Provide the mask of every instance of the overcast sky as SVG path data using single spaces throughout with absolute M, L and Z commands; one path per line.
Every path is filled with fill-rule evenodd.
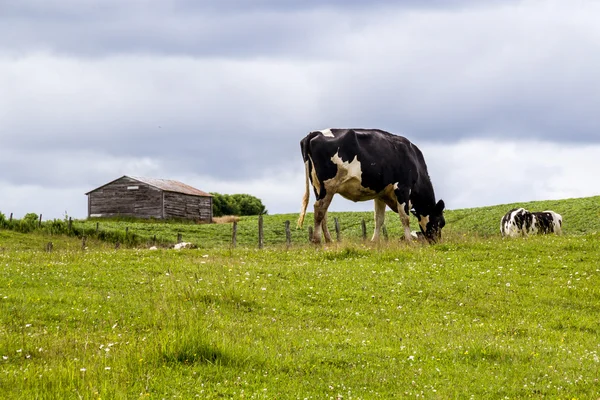
M 600 2 L 593 0 L 552 1 L 393 0 L 0 0 L 0 211 L 20 218 L 27 212 L 43 213 L 44 218 L 87 217 L 87 192 L 125 174 L 178 180 L 208 192 L 247 193 L 260 197 L 271 214 L 299 212 L 304 188 L 304 169 L 298 142 L 310 131 L 332 127 L 380 128 L 407 137 L 423 150 L 436 193 L 452 209 L 534 200 L 600 195 Z M 372 210 L 372 202 L 356 204 L 338 197 L 330 210 Z

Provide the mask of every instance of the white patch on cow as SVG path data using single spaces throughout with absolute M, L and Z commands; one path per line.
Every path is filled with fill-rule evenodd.
M 346 175 L 348 179 L 356 179 L 360 181 L 362 176 L 361 164 L 358 160 L 356 155 L 351 162 L 346 162 L 341 159 L 338 151 L 331 159 L 331 161 L 338 166 L 338 172 L 340 169 L 344 170 Z
M 324 136 L 329 137 L 334 137 L 334 136 L 330 128 L 321 130 L 320 131 Z
M 313 167 L 311 173 L 311 181 L 314 188 L 318 196 L 319 194 L 320 196 L 320 191 L 321 185 L 316 173 L 316 169 L 314 168 L 314 164 L 309 154 L 309 156 L 310 160 L 305 163 L 306 164 L 307 172 L 308 170 L 308 164 L 310 161 L 310 163 Z
M 523 229 L 519 229 L 516 223 L 515 218 L 518 214 L 528 212 L 523 208 L 518 208 L 504 216 L 501 220 L 501 232 L 502 236 L 516 237 L 522 234 L 527 234 Z
M 543 211 L 552 215 L 553 219 L 553 232 L 558 235 L 562 234 L 562 216 L 559 214 L 555 212 L 550 210 Z
M 428 224 L 430 220 L 429 215 L 425 216 L 420 216 L 419 219 L 419 224 L 424 232 L 428 231 L 427 230 L 427 224 Z
M 426 242 L 426 239 L 423 233 L 419 231 L 411 231 L 411 237 L 414 239 L 424 242 Z
M 537 234 L 539 230 L 539 224 L 536 216 L 532 214 L 531 219 L 532 217 L 531 225 L 528 230 L 524 225 L 523 229 L 524 235 L 535 234 Z
M 400 217 L 400 219 L 404 229 L 404 234 L 405 238 L 407 241 L 411 241 L 412 237 L 410 229 L 410 219 L 409 215 L 405 212 L 406 203 L 398 203 L 398 213 Z M 408 207 L 409 211 L 412 207 L 411 206 L 410 200 L 408 203 Z
M 409 214 L 406 214 L 404 211 L 406 204 L 407 203 L 399 203 L 398 209 L 399 208 L 398 212 L 400 212 L 401 209 L 403 213 L 403 214 L 409 217 Z M 410 211 L 412 208 L 412 204 L 410 200 L 408 202 L 408 208 L 406 208 Z
M 361 201 L 370 200 L 376 197 L 377 193 L 370 189 L 362 186 L 362 173 L 361 164 L 356 155 L 351 162 L 343 161 L 337 152 L 335 155 L 331 157 L 331 161 L 337 166 L 337 172 L 335 177 L 323 182 L 327 191 L 337 193 L 347 199 L 354 201 Z

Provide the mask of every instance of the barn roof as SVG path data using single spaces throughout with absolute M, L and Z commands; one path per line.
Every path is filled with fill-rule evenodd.
M 155 187 L 162 190 L 166 191 L 175 192 L 199 196 L 207 196 L 211 197 L 212 195 L 188 185 L 178 181 L 172 180 L 153 178 L 142 177 L 128 176 L 131 178 Z
M 212 195 L 210 194 L 183 183 L 175 180 L 171 180 L 154 178 L 142 177 L 130 176 L 124 175 L 124 176 L 99 187 L 85 194 L 86 195 L 107 185 L 119 179 L 126 177 L 152 186 L 161 190 L 192 195 L 206 197 L 212 197 Z

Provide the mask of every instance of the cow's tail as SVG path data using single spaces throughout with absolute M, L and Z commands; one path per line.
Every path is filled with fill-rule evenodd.
M 309 162 L 308 159 L 305 163 L 305 192 L 303 197 L 301 209 L 299 217 L 297 223 L 297 228 L 302 228 L 309 200 L 310 194 L 309 189 L 310 191 L 309 178 Z

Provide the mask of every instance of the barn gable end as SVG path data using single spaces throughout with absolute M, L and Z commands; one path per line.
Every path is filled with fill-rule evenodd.
M 88 197 L 88 217 L 105 217 L 128 216 L 143 218 L 153 218 L 162 219 L 177 218 L 199 220 L 212 222 L 212 195 L 177 181 L 160 179 L 124 176 L 86 193 Z

